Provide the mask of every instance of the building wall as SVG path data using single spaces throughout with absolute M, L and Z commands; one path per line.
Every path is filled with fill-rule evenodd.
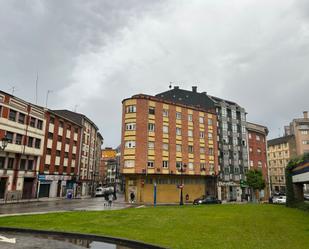
M 128 177 L 136 175 L 149 175 L 156 174 L 169 176 L 181 174 L 176 165 L 181 164 L 186 165 L 186 171 L 182 174 L 203 176 L 210 175 L 216 175 L 218 172 L 217 137 L 216 122 L 217 124 L 216 114 L 166 102 L 150 97 L 145 97 L 144 96 L 128 99 L 123 102 L 123 115 L 121 155 L 122 173 Z M 128 112 L 128 108 L 133 108 L 132 105 L 137 110 L 133 112 Z M 149 131 L 149 126 L 154 125 L 154 131 Z M 154 113 L 149 112 L 150 109 L 154 109 Z M 142 197 L 147 201 L 150 197 Z M 192 120 L 189 120 L 189 115 L 192 115 Z M 131 126 L 131 130 L 125 128 Z M 189 130 L 193 131 L 189 136 Z M 204 136 L 200 137 L 202 131 Z M 145 190 L 147 196 L 150 194 Z M 132 147 L 128 144 L 134 144 Z M 163 167 L 163 163 L 167 162 Z M 161 201 L 165 201 L 164 197 Z M 127 185 L 127 192 L 129 190 Z M 162 113 L 168 113 L 167 115 Z M 203 190 L 205 194 L 205 188 Z

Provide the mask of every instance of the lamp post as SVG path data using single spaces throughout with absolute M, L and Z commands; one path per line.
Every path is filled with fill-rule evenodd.
M 1 141 L 0 151 L 4 151 L 7 146 L 9 141 L 6 136 L 2 138 Z
M 181 190 L 180 197 L 180 201 L 179 205 L 183 205 L 184 204 L 183 201 L 183 184 L 184 184 L 183 182 L 182 173 L 186 171 L 186 166 L 188 165 L 184 164 L 180 164 L 180 167 L 179 165 L 178 170 L 181 174 L 181 184 L 180 188 Z

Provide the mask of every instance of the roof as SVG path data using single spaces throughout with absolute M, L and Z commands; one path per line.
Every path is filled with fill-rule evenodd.
M 246 126 L 248 130 L 260 133 L 266 136 L 267 136 L 269 131 L 267 127 L 259 124 L 248 122 L 247 121 Z
M 95 124 L 94 122 L 93 122 L 83 114 L 74 112 L 67 110 L 51 110 L 54 112 L 73 121 L 78 124 L 83 125 L 83 119 L 85 119 L 89 122 L 98 130 L 98 128 Z
M 294 139 L 294 135 L 287 135 L 289 136 L 285 136 L 273 139 L 268 141 L 268 146 L 278 145 L 281 144 L 289 142 L 292 139 Z
M 174 88 L 168 91 L 157 94 L 156 97 L 164 100 L 168 100 L 177 103 L 182 104 L 187 106 L 191 106 L 204 109 L 207 110 L 213 109 L 215 108 L 214 101 L 210 98 L 209 97 L 206 92 L 204 92 L 200 93 L 196 91 L 196 87 L 193 87 L 193 91 L 183 90 L 184 89 L 179 89 L 179 87 L 174 87 Z

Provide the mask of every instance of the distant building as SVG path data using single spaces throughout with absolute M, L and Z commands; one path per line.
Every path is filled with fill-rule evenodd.
M 62 197 L 66 196 L 68 190 L 72 192 L 75 197 L 78 177 L 78 166 L 80 158 L 80 150 L 82 126 L 75 122 L 48 109 L 45 113 L 46 124 L 44 148 L 42 158 L 40 165 L 38 178 L 39 182 L 38 189 L 39 197 Z
M 285 173 L 285 169 L 288 163 L 291 158 L 297 155 L 295 139 L 294 134 L 274 139 L 268 141 L 268 162 L 270 177 L 271 190 L 277 192 L 285 192 L 286 190 Z
M 117 162 L 117 151 L 114 149 L 110 147 L 107 147 L 102 150 L 102 166 L 101 171 L 103 176 L 104 174 L 104 184 L 110 185 L 108 184 L 113 184 L 116 182 Z
M 248 136 L 249 158 L 249 168 L 252 169 L 250 168 L 261 170 L 264 179 L 266 184 L 263 195 L 265 199 L 268 199 L 270 192 L 270 186 L 268 170 L 267 151 L 267 139 L 268 131 L 267 127 L 261 125 L 248 122 L 247 121 L 247 126 L 246 124 Z
M 139 94 L 123 100 L 122 134 L 121 153 L 121 163 L 122 173 L 125 179 L 125 185 L 126 201 L 130 198 L 131 193 L 134 193 L 136 202 L 153 203 L 155 200 L 160 203 L 174 203 L 179 202 L 181 189 L 183 190 L 183 197 L 187 196 L 187 201 L 191 201 L 203 195 L 216 195 L 216 177 L 218 173 L 217 121 L 215 106 L 212 100 L 202 93 L 197 93 L 196 88 L 191 92 L 174 87 L 174 89 L 154 96 Z
M 296 148 L 297 155 L 302 155 L 305 153 L 309 153 L 309 122 L 308 113 L 309 112 L 305 111 L 303 113 L 303 117 L 294 119 L 293 120 L 290 124 L 290 125 L 285 127 L 285 131 L 287 135 L 294 135 L 295 138 Z
M 9 140 L 9 144 L 5 149 L 5 151 L 0 151 L 0 199 L 5 199 L 9 200 L 14 199 L 28 199 L 36 197 L 37 181 L 37 170 L 39 169 L 40 161 L 40 157 L 43 152 L 45 129 L 45 125 L 44 108 L 32 104 L 2 91 L 0 91 L 0 139 L 5 137 Z

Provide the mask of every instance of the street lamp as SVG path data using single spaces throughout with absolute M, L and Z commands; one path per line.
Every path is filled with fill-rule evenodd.
M 181 191 L 180 197 L 180 201 L 179 205 L 183 205 L 184 204 L 183 201 L 183 184 L 184 184 L 183 182 L 182 173 L 186 171 L 186 169 L 187 165 L 185 164 L 180 164 L 180 167 L 179 165 L 178 170 L 181 174 L 181 181 L 182 183 L 180 187 Z
M 6 136 L 2 138 L 1 141 L 0 151 L 4 151 L 7 146 L 9 141 L 7 137 Z

